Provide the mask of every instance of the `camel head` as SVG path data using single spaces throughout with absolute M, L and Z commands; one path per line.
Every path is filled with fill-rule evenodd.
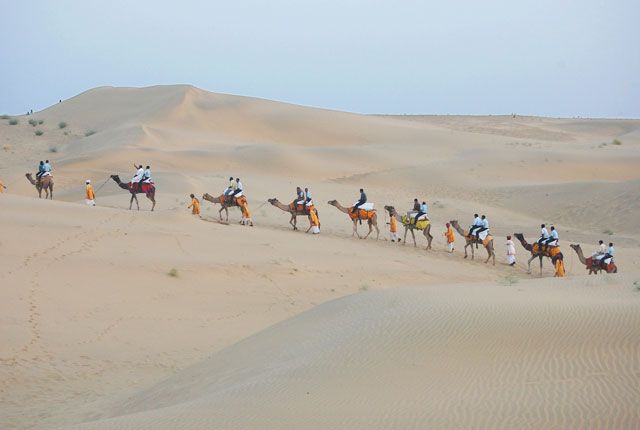
M 524 238 L 524 237 L 523 233 L 514 233 L 513 235 L 521 242 L 526 242 Z
M 581 249 L 580 245 L 576 244 L 570 244 L 570 246 L 574 251 L 578 252 L 578 250 L 582 250 Z
M 276 204 L 280 203 L 277 198 L 272 198 L 267 200 L 270 204 L 274 205 L 278 205 Z
M 449 223 L 455 228 L 456 228 L 460 225 L 459 224 L 458 220 L 450 220 Z
M 327 204 L 334 206 L 336 206 L 338 204 L 337 200 L 331 200 L 327 202 L 329 203 Z
M 385 205 L 384 208 L 388 212 L 390 216 L 396 213 L 397 213 L 394 207 L 395 206 Z
M 121 181 L 120 180 L 119 175 L 117 175 L 113 174 L 115 175 L 110 175 L 110 178 L 117 182 Z

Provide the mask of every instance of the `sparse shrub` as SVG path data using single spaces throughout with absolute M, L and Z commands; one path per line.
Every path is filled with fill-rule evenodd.
M 17 125 L 19 121 L 17 120 L 19 119 L 12 118 L 14 119 L 10 119 L 9 122 L 10 125 Z
M 499 283 L 503 285 L 510 286 L 517 284 L 519 280 L 514 274 L 509 274 L 499 279 Z
M 9 119 L 12 117 L 8 116 L 10 115 L 4 114 L 0 116 L 0 119 Z
M 85 132 L 85 137 L 88 137 L 96 133 L 97 132 L 93 130 L 89 130 Z
M 59 121 L 58 127 L 61 129 L 63 129 L 67 127 L 67 123 L 62 121 L 60 123 Z
M 57 153 L 58 152 L 58 148 L 54 146 L 49 148 L 49 152 L 53 153 Z
M 44 123 L 44 120 L 38 120 L 38 124 L 41 125 Z
M 65 137 L 66 136 L 69 134 L 66 130 L 64 133 Z
M 602 233 L 608 235 L 612 235 L 614 234 L 612 230 L 608 229 L 604 229 Z
M 36 136 L 40 136 L 44 134 L 45 133 L 41 130 L 36 130 L 35 133 Z
M 37 125 L 37 121 L 34 119 L 29 119 L 28 124 L 34 127 Z
M 635 280 L 633 283 L 633 285 L 637 291 L 640 291 L 640 280 Z
M 368 291 L 370 287 L 369 286 L 369 285 L 365 283 L 363 284 L 362 284 L 359 290 L 363 292 Z
M 617 139 L 614 139 L 612 142 L 613 145 L 622 145 L 622 142 Z
M 178 273 L 177 269 L 173 268 L 167 273 L 168 276 L 176 278 L 177 276 L 178 278 Z

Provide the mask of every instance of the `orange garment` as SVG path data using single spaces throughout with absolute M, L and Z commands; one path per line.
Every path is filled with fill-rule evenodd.
M 89 200 L 95 200 L 95 195 L 94 190 L 91 184 L 87 184 L 86 187 L 86 199 Z
M 453 228 L 450 226 L 449 226 L 444 234 L 447 239 L 447 243 L 453 243 L 455 239 Z
M 350 209 L 349 207 L 349 217 L 353 220 L 358 220 L 356 219 L 364 220 L 368 220 L 372 219 L 376 215 L 376 211 L 374 210 L 370 210 L 358 209 L 354 214 L 352 206 Z
M 200 203 L 198 199 L 194 197 L 192 200 L 191 205 L 187 207 L 190 208 L 192 208 L 192 214 L 195 215 L 199 215 L 200 213 Z
M 245 218 L 251 218 L 251 214 L 249 210 L 248 205 L 245 199 L 242 205 L 240 206 Z
M 390 232 L 392 233 L 396 233 L 397 231 L 397 221 L 396 216 L 395 214 L 390 216 Z
M 0 193 L 3 193 L 6 188 L 2 182 L 0 182 Z
M 314 226 L 319 226 L 319 219 L 316 212 L 315 208 L 311 208 L 310 211 L 311 224 Z

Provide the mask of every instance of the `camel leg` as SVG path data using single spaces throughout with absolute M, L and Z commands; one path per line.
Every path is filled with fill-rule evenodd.
M 369 230 L 367 234 L 365 235 L 364 239 L 367 239 L 373 230 L 372 225 L 371 219 L 370 221 L 369 219 L 368 224 Z
M 229 220 L 229 216 L 228 207 L 225 206 L 225 212 L 226 216 L 225 217 L 227 223 Z
M 222 211 L 225 209 L 223 205 L 219 211 L 219 220 L 222 221 Z
M 475 256 L 473 244 L 473 242 L 469 243 L 471 244 L 471 259 L 474 260 Z M 476 244 L 477 246 L 477 243 Z
M 414 247 L 417 247 L 417 244 L 415 236 L 414 229 L 410 229 L 412 236 L 413 241 L 414 243 Z
M 135 195 L 133 193 L 131 193 L 130 206 L 129 210 L 130 209 L 131 211 L 133 202 Z
M 156 203 L 154 196 L 148 198 L 152 201 L 152 206 L 151 211 L 155 211 L 154 210 Z
M 542 259 L 542 255 L 539 256 L 540 270 L 540 277 L 542 277 L 543 264 Z
M 379 240 L 379 236 L 380 232 L 379 228 L 377 224 L 377 221 L 374 225 L 374 227 L 376 231 L 376 240 Z
M 430 233 L 429 230 L 431 229 L 425 229 L 423 233 L 428 242 L 427 246 L 427 250 L 431 249 L 432 248 L 431 245 L 433 237 Z
M 358 232 L 357 231 L 357 220 L 353 220 L 353 229 L 352 238 L 355 234 L 358 238 L 361 238 Z
M 53 200 L 53 184 L 51 184 L 50 187 L 50 199 Z
M 405 228 L 404 237 L 403 244 L 406 244 L 407 232 L 408 234 L 409 229 L 406 225 Z
M 297 218 L 293 213 L 291 216 L 290 223 L 292 226 L 294 231 L 297 230 L 297 225 L 296 227 L 297 222 Z
M 528 261 L 527 264 L 528 264 L 528 268 L 527 273 L 530 274 L 531 274 L 531 262 L 538 256 L 534 254 Z
M 469 243 L 470 242 L 467 242 L 464 247 L 464 251 L 465 253 L 464 257 L 465 259 L 468 258 L 467 247 L 468 249 Z

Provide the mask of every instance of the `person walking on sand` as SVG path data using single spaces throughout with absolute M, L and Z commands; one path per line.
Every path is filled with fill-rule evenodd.
M 194 194 L 190 194 L 191 199 L 191 205 L 188 206 L 188 208 L 192 209 L 192 215 L 200 215 L 200 203 L 198 199 L 196 198 Z
M 454 244 L 455 238 L 453 229 L 450 223 L 446 223 L 446 227 L 447 229 L 444 234 L 447 240 L 447 246 L 448 252 L 452 253 L 454 250 Z
M 86 193 L 86 197 L 85 201 L 87 205 L 92 206 L 96 206 L 95 199 L 95 193 L 90 180 L 88 178 L 85 182 L 86 186 L 85 189 Z
M 516 252 L 514 243 L 513 243 L 511 235 L 507 235 L 506 249 L 506 253 L 507 261 L 508 265 L 513 266 L 516 264 L 516 255 L 515 257 Z
M 390 212 L 390 220 L 389 222 L 390 230 L 389 234 L 391 242 L 400 242 L 400 240 L 397 234 L 397 223 L 396 212 L 394 211 L 393 210 L 391 214 Z
M 5 191 L 6 187 L 0 180 L 0 193 L 3 193 Z

